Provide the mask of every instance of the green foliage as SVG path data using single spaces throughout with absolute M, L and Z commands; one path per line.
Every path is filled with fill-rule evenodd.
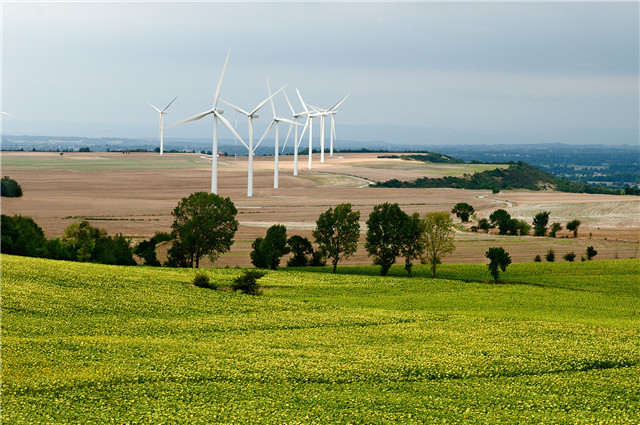
M 269 268 L 273 270 L 277 269 L 281 259 L 284 255 L 290 252 L 287 242 L 286 227 L 283 225 L 273 225 L 268 229 L 265 238 L 258 237 L 252 244 L 252 250 L 250 254 L 251 260 L 253 265 L 260 268 Z
M 336 272 L 337 265 L 340 259 L 344 259 L 351 256 L 356 252 L 360 229 L 359 221 L 360 215 L 360 211 L 352 211 L 350 202 L 336 205 L 335 209 L 330 208 L 319 216 L 316 222 L 316 227 L 312 233 L 323 257 L 331 259 L 334 273 Z
M 135 255 L 144 259 L 144 264 L 150 266 L 154 266 L 158 267 L 162 265 L 157 259 L 156 248 L 156 244 L 153 238 L 149 240 L 144 240 L 140 242 L 135 246 L 134 251 Z
M 193 285 L 197 287 L 209 289 L 217 289 L 217 285 L 214 284 L 206 273 L 202 272 L 197 272 L 194 277 L 193 281 Z
M 586 248 L 586 252 L 587 260 L 590 261 L 596 256 L 598 252 L 597 251 L 593 246 L 590 246 Z
M 230 198 L 223 198 L 215 194 L 203 192 L 196 192 L 181 200 L 172 212 L 174 219 L 172 226 L 176 239 L 169 253 L 169 261 L 179 265 L 187 264 L 191 267 L 199 267 L 200 258 L 207 256 L 213 262 L 223 253 L 228 252 L 233 242 L 233 238 L 238 227 L 238 222 L 235 218 L 237 210 Z
M 547 227 L 549 219 L 550 213 L 549 211 L 543 211 L 538 213 L 534 217 L 533 222 L 534 232 L 534 236 L 545 236 L 547 232 Z
M 297 235 L 293 235 L 287 240 L 287 244 L 293 256 L 287 261 L 287 267 L 302 267 L 309 266 L 312 261 L 314 250 L 312 244 L 307 238 Z
M 400 248 L 400 255 L 405 258 L 405 270 L 408 276 L 411 276 L 412 265 L 412 261 L 421 258 L 426 248 L 426 239 L 427 223 L 421 219 L 418 213 L 414 213 L 407 216 L 407 219 L 401 229 L 402 242 Z
M 522 220 L 515 220 L 515 222 L 513 226 L 517 231 L 518 235 L 524 236 L 529 235 L 531 229 L 531 225 L 529 225 L 526 221 Z
M 488 233 L 489 229 L 491 228 L 491 224 L 489 220 L 487 218 L 483 218 L 479 220 L 478 221 L 478 228 L 482 230 L 486 233 Z
M 322 270 L 280 269 L 262 278 L 272 289 L 259 298 L 220 291 L 206 291 L 192 286 L 192 270 L 119 267 L 2 255 L 2 422 L 9 424 L 44 423 L 142 423 L 146 424 L 263 423 L 460 423 L 513 424 L 570 423 L 640 424 L 640 411 L 635 401 L 640 387 L 640 352 L 637 327 L 638 271 L 640 260 L 595 261 L 580 263 L 517 263 L 509 266 L 509 285 L 486 285 L 486 265 L 441 265 L 439 278 L 423 284 L 430 271 L 427 266 L 414 265 L 413 279 L 406 279 L 402 265 L 392 267 L 387 277 L 378 277 L 379 267 L 346 265 L 338 276 Z M 239 271 L 224 268 L 206 270 L 213 280 L 227 286 Z
M 104 264 L 125 265 L 136 265 L 130 245 L 131 239 L 119 234 L 112 236 L 108 236 L 105 230 L 91 226 L 87 221 L 83 221 L 70 224 L 63 232 L 63 236 L 58 247 L 58 242 L 52 242 L 50 250 L 56 251 L 56 257 L 65 256 L 70 260 L 84 262 L 95 262 Z
M 577 238 L 578 233 L 578 229 L 581 223 L 581 221 L 577 219 L 575 219 L 567 223 L 566 228 L 568 230 L 573 232 L 574 238 Z
M 0 196 L 9 197 L 21 197 L 23 193 L 20 185 L 13 179 L 7 176 L 3 176 L 0 180 Z
M 1 237 L 0 248 L 2 253 L 34 257 L 48 257 L 48 244 L 43 231 L 31 218 L 22 216 L 8 216 L 3 214 L 0 219 L 1 223 Z
M 405 212 L 401 210 L 397 203 L 392 204 L 386 203 L 375 205 L 366 223 L 367 229 L 365 247 L 368 253 L 373 259 L 374 264 L 381 266 L 381 275 L 385 276 L 389 268 L 395 263 L 396 259 L 401 254 L 401 248 L 404 242 L 403 229 L 408 220 L 408 216 Z
M 505 235 L 509 232 L 517 232 L 516 224 L 515 220 L 511 219 L 510 214 L 506 210 L 502 209 L 497 209 L 488 217 L 494 227 L 498 227 L 500 235 Z
M 554 262 L 555 260 L 555 252 L 553 249 L 549 249 L 546 254 L 545 257 L 546 261 L 549 262 Z
M 551 237 L 555 238 L 558 231 L 562 230 L 562 226 L 560 223 L 554 222 L 553 224 L 552 222 L 551 228 L 549 233 L 549 237 Z
M 488 251 L 484 254 L 489 259 L 490 263 L 487 265 L 490 273 L 494 279 L 494 282 L 497 283 L 499 279 L 500 270 L 505 272 L 508 265 L 511 264 L 511 259 L 509 254 L 501 247 L 490 247 Z
M 266 273 L 262 271 L 254 270 L 245 270 L 243 274 L 233 279 L 231 284 L 231 288 L 235 291 L 239 291 L 245 294 L 250 295 L 261 295 L 260 286 L 257 280 L 264 277 Z
M 541 256 L 539 254 L 534 257 L 534 262 L 541 262 L 542 260 Z
M 436 278 L 436 268 L 438 264 L 441 264 L 442 258 L 447 254 L 455 251 L 454 238 L 455 229 L 453 225 L 453 221 L 447 212 L 428 212 L 425 216 L 425 235 L 426 239 L 425 244 L 426 258 L 431 266 L 432 273 L 432 277 Z
M 434 163 L 462 164 L 466 162 L 461 159 L 455 158 L 439 153 L 428 152 L 424 154 L 401 155 L 400 158 L 406 160 L 414 160 L 423 162 Z M 392 156 L 386 156 L 393 158 L 398 156 L 390 155 Z
M 475 212 L 474 207 L 467 203 L 459 203 L 454 206 L 451 212 L 461 219 L 462 222 L 468 222 L 471 215 Z
M 106 231 L 92 226 L 86 221 L 71 223 L 63 232 L 61 243 L 72 253 L 72 260 L 76 261 L 85 262 L 91 261 L 93 257 L 93 252 L 97 242 L 102 238 L 106 237 Z
M 573 252 L 567 252 L 563 257 L 564 260 L 569 262 L 573 262 L 575 260 L 576 254 Z

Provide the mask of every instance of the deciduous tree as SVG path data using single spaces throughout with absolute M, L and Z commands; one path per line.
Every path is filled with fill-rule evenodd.
M 425 215 L 425 244 L 426 258 L 431 265 L 432 273 L 432 277 L 436 278 L 436 270 L 437 264 L 440 264 L 443 257 L 447 254 L 455 251 L 454 238 L 454 234 L 455 230 L 453 225 L 453 221 L 448 213 L 444 212 L 430 212 Z
M 572 231 L 575 239 L 576 237 L 577 239 L 578 229 L 581 223 L 580 220 L 576 219 L 575 219 L 571 221 L 566 225 L 567 230 Z
M 405 212 L 401 210 L 397 203 L 384 203 L 374 206 L 367 222 L 367 233 L 365 247 L 370 256 L 374 259 L 374 264 L 381 266 L 381 275 L 385 276 L 400 254 L 402 246 L 404 242 L 403 229 L 408 220 L 408 216 Z
M 456 214 L 457 217 L 461 219 L 462 222 L 468 222 L 471 215 L 475 212 L 474 207 L 467 203 L 457 203 L 452 210 L 452 213 Z
M 534 232 L 534 236 L 545 236 L 547 232 L 547 227 L 550 215 L 550 211 L 544 211 L 537 213 L 534 217 L 533 222 Z
M 333 273 L 336 272 L 337 265 L 340 260 L 350 257 L 356 252 L 360 229 L 359 221 L 360 215 L 360 211 L 352 211 L 350 202 L 337 205 L 335 208 L 330 208 L 319 216 L 316 222 L 316 227 L 312 234 L 320 250 L 324 257 L 330 258 L 333 266 Z
M 509 254 L 501 247 L 490 247 L 488 251 L 484 254 L 490 261 L 488 268 L 490 273 L 494 279 L 494 282 L 497 283 L 499 279 L 500 270 L 506 271 L 507 266 L 511 263 L 511 259 Z

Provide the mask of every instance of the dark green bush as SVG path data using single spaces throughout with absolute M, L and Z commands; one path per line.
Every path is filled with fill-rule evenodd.
M 23 193 L 20 185 L 14 180 L 7 176 L 4 176 L 0 181 L 0 195 L 6 197 L 21 197 Z
M 564 260 L 569 262 L 573 262 L 575 260 L 576 254 L 573 252 L 567 252 L 563 257 Z
M 217 289 L 217 285 L 211 281 L 208 275 L 207 275 L 203 272 L 198 272 L 197 274 L 196 272 L 193 282 L 194 286 L 202 288 L 213 289 Z
M 245 294 L 252 295 L 260 295 L 260 286 L 257 282 L 257 280 L 263 277 L 266 273 L 262 271 L 256 270 L 245 270 L 242 275 L 237 277 L 232 280 L 231 288 L 235 291 L 240 291 Z
M 534 262 L 541 262 L 542 260 L 540 255 L 536 255 L 534 258 Z
M 550 262 L 554 262 L 555 260 L 555 252 L 553 249 L 549 249 L 547 252 L 547 254 L 545 256 L 546 261 Z

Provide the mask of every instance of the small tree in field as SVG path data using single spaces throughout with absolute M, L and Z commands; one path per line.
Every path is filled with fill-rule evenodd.
M 403 233 L 403 228 L 408 221 L 408 216 L 405 212 L 401 210 L 397 203 L 391 204 L 385 203 L 374 206 L 367 222 L 367 233 L 365 247 L 370 256 L 373 257 L 374 264 L 381 266 L 381 275 L 385 276 L 400 254 L 401 248 L 404 242 Z
M 554 262 L 555 260 L 555 252 L 553 249 L 549 249 L 546 254 L 545 257 L 546 261 L 550 262 Z
M 514 222 L 511 218 L 510 214 L 506 210 L 502 209 L 497 209 L 488 217 L 494 227 L 498 227 L 500 235 L 506 235 L 513 226 Z
M 597 255 L 597 250 L 592 246 L 590 246 L 586 248 L 586 252 L 587 260 L 589 261 L 593 260 L 591 259 Z
M 437 264 L 440 264 L 442 259 L 445 255 L 454 251 L 456 246 L 453 244 L 455 228 L 454 230 L 453 221 L 447 212 L 430 212 L 425 215 L 425 233 L 426 259 L 431 265 L 432 273 L 432 277 L 436 278 L 436 270 Z
M 463 222 L 468 222 L 471 215 L 475 212 L 474 207 L 467 203 L 457 203 L 452 210 L 452 213 L 456 215 Z
M 564 260 L 569 262 L 573 262 L 575 260 L 576 254 L 573 252 L 567 252 L 563 257 Z
M 333 270 L 334 274 L 336 271 L 337 265 L 340 260 L 351 256 L 356 252 L 360 229 L 359 221 L 360 215 L 360 211 L 352 211 L 350 202 L 336 205 L 335 209 L 331 208 L 321 214 L 316 222 L 316 227 L 312 234 L 323 256 L 332 260 Z
M 290 252 L 287 242 L 286 227 L 283 225 L 273 225 L 268 229 L 265 237 L 256 239 L 252 245 L 253 250 L 250 254 L 251 260 L 254 266 L 262 268 L 270 268 L 274 270 L 278 268 L 282 256 Z
M 562 226 L 560 223 L 554 222 L 553 224 L 552 222 L 551 228 L 549 233 L 549 237 L 551 237 L 555 238 L 558 231 L 562 230 Z
M 233 237 L 238 227 L 238 222 L 235 218 L 237 210 L 230 198 L 223 198 L 215 194 L 203 192 L 196 192 L 180 201 L 172 212 L 175 220 L 171 226 L 176 237 L 169 255 L 176 255 L 176 264 L 182 265 L 187 264 L 198 269 L 200 260 L 203 256 L 208 256 L 213 262 L 223 253 L 229 251 L 233 241 Z
M 572 231 L 575 239 L 576 238 L 577 238 L 578 233 L 578 229 L 581 223 L 580 220 L 575 219 L 571 221 L 566 225 L 567 230 Z
M 287 261 L 287 267 L 304 267 L 309 265 L 309 256 L 312 256 L 314 251 L 311 242 L 307 238 L 297 235 L 292 235 L 287 241 L 290 251 L 294 255 Z
M 401 245 L 400 252 L 405 259 L 405 269 L 408 276 L 411 276 L 412 261 L 421 257 L 426 247 L 425 242 L 426 225 L 425 221 L 420 218 L 418 213 L 414 213 L 408 216 L 405 224 L 401 230 L 403 241 Z
M 534 232 L 534 236 L 545 236 L 547 232 L 547 227 L 549 219 L 550 213 L 549 211 L 543 211 L 538 213 L 534 217 L 533 222 Z
M 487 218 L 483 218 L 479 220 L 478 221 L 478 228 L 484 231 L 484 233 L 488 233 L 489 229 L 491 228 L 491 224 L 489 220 Z
M 493 277 L 496 284 L 499 279 L 500 269 L 504 272 L 511 261 L 510 255 L 501 247 L 491 247 L 484 255 L 491 261 L 488 265 L 489 272 Z

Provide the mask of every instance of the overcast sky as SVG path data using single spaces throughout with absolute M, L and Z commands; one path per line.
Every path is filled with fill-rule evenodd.
M 494 142 L 638 143 L 639 119 L 639 2 L 605 3 L 531 3 L 509 2 L 477 3 L 158 3 L 94 3 L 2 2 L 2 110 L 17 115 L 20 119 L 3 118 L 3 134 L 127 137 L 157 137 L 157 113 L 146 102 L 162 107 L 178 96 L 165 119 L 167 125 L 211 108 L 217 83 L 228 49 L 232 50 L 220 97 L 248 110 L 267 97 L 266 77 L 274 88 L 288 83 L 287 93 L 298 111 L 301 107 L 294 90 L 298 88 L 307 103 L 327 108 L 349 92 L 352 96 L 341 106 L 336 123 L 338 137 L 364 141 L 382 140 L 394 143 Z M 211 137 L 212 120 L 208 118 L 166 131 L 165 137 Z M 272 111 L 265 107 L 257 124 L 259 129 L 267 126 Z M 276 104 L 279 115 L 291 115 L 280 95 Z M 240 134 L 246 133 L 246 119 L 237 116 Z M 237 113 L 226 107 L 225 117 L 235 123 Z

